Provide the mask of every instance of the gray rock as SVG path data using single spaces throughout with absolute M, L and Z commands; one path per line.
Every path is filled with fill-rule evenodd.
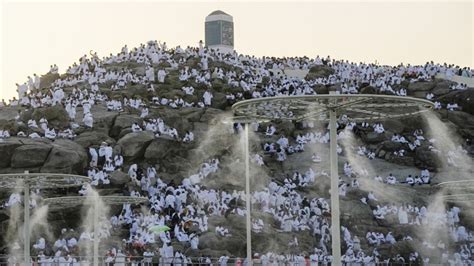
M 200 121 L 201 122 L 211 122 L 214 124 L 219 122 L 221 117 L 219 115 L 223 114 L 223 111 L 218 109 L 210 108 L 206 108 L 204 114 L 201 116 Z
M 447 94 L 451 91 L 450 88 L 450 87 L 453 83 L 453 82 L 445 80 L 436 80 L 438 81 L 435 86 L 432 90 L 431 92 L 436 96 L 439 96 Z
M 467 113 L 460 111 L 448 111 L 446 114 L 446 118 L 457 126 L 464 129 L 474 129 L 474 116 L 470 115 Z
M 118 186 L 123 185 L 129 182 L 130 180 L 130 178 L 127 173 L 125 173 L 119 170 L 113 171 L 115 172 L 110 173 L 109 178 L 112 185 L 116 185 Z
M 213 94 L 212 105 L 211 105 L 213 108 L 222 109 L 222 110 L 226 108 L 228 106 L 228 102 L 225 94 L 223 93 L 218 92 L 214 92 Z
M 182 149 L 180 143 L 175 140 L 166 138 L 159 137 L 161 138 L 154 139 L 147 148 L 144 155 L 145 159 L 150 162 L 156 163 L 163 159 L 167 156 L 176 156 Z
M 405 128 L 405 126 L 403 122 L 399 120 L 391 119 L 383 122 L 384 127 L 385 129 L 397 134 L 399 134 L 403 132 Z
M 0 142 L 0 168 L 6 168 L 10 166 L 11 159 L 12 155 L 13 157 L 14 151 L 17 147 L 21 146 L 21 143 L 14 141 L 4 140 L 6 141 Z
M 329 92 L 328 87 L 327 87 L 323 85 L 317 85 L 313 88 L 314 90 L 317 94 L 328 94 Z
M 388 140 L 383 142 L 382 143 L 382 147 L 384 150 L 391 151 L 397 151 L 401 149 L 403 145 L 402 143 L 394 142 L 390 140 Z
M 439 98 L 440 101 L 445 104 L 450 103 L 456 103 L 460 106 L 461 110 L 472 115 L 474 115 L 474 88 L 469 88 L 469 89 L 461 91 L 453 91 L 447 94 L 440 97 Z
M 324 65 L 318 65 L 310 68 L 309 72 L 304 79 L 309 80 L 323 77 L 327 77 L 335 72 L 331 67 Z
M 148 131 L 141 131 L 143 132 L 130 133 L 121 138 L 117 143 L 117 145 L 121 146 L 122 154 L 125 160 L 133 160 L 143 156 L 147 147 L 152 141 L 155 138 L 153 133 Z
M 41 172 L 66 173 L 71 174 L 82 174 L 88 162 L 88 157 L 84 148 L 80 145 L 72 141 L 63 139 L 58 139 L 53 143 L 53 147 L 45 163 L 41 169 Z
M 11 160 L 11 166 L 14 168 L 26 168 L 35 167 L 43 165 L 47 158 L 52 148 L 52 145 L 45 144 L 41 143 L 37 143 L 35 144 L 23 145 L 15 149 L 14 153 Z
M 44 117 L 48 120 L 48 124 L 55 127 L 56 128 L 64 128 L 68 126 L 69 126 L 69 118 L 63 106 L 59 105 L 55 105 L 57 106 L 48 107 L 36 108 L 33 113 L 32 116 L 36 121 L 38 121 L 43 117 Z
M 206 109 L 200 108 L 184 108 L 179 110 L 179 114 L 181 117 L 185 117 L 189 122 L 199 122 L 202 115 L 204 114 L 205 110 Z
M 368 144 L 374 143 L 378 143 L 383 141 L 387 138 L 386 137 L 385 133 L 377 134 L 379 133 L 373 132 L 368 132 L 364 137 L 365 142 L 370 143 Z
M 99 132 L 93 131 L 88 131 L 83 133 L 76 137 L 75 142 L 82 146 L 82 147 L 86 148 L 92 145 L 99 145 L 104 141 L 112 145 L 114 145 L 116 141 L 112 138 L 110 138 L 107 134 Z
M 138 115 L 125 114 L 121 114 L 116 117 L 113 125 L 109 134 L 112 137 L 117 138 L 122 130 L 126 128 L 130 128 L 131 127 L 133 123 L 138 122 L 141 126 L 142 120 Z
M 363 88 L 360 91 L 361 94 L 375 94 L 377 93 L 377 89 L 371 86 L 367 86 Z
M 53 82 L 60 78 L 60 76 L 58 73 L 52 74 L 54 73 L 48 73 L 44 75 L 41 75 L 40 80 L 40 87 L 41 89 L 45 88 L 49 88 Z
M 94 105 L 91 110 L 92 113 L 94 117 L 94 131 L 100 131 L 101 133 L 108 134 L 112 127 L 116 118 L 120 114 L 116 111 L 108 111 L 105 106 L 98 105 Z M 82 115 L 82 111 L 81 109 L 80 115 Z M 80 116 L 81 118 L 82 120 L 82 116 Z
M 378 153 L 378 157 L 383 158 L 384 158 L 384 157 L 386 153 L 386 151 L 384 150 L 380 150 Z
M 436 86 L 436 82 L 434 81 L 427 81 L 429 82 L 424 81 L 420 81 L 420 82 L 409 83 L 407 91 L 407 93 L 411 93 L 417 91 L 421 91 L 426 92 L 431 90 Z
M 55 173 L 78 174 L 83 174 L 86 167 L 88 158 L 85 149 L 80 145 L 72 141 L 63 139 L 57 139 L 53 144 L 53 148 L 49 154 L 48 158 L 41 169 L 41 173 Z
M 437 165 L 441 165 L 438 163 L 440 163 L 438 159 L 434 153 L 430 151 L 427 147 L 418 147 L 415 152 L 415 156 L 414 163 L 416 167 L 421 168 L 421 169 L 426 168 L 432 171 L 437 169 Z

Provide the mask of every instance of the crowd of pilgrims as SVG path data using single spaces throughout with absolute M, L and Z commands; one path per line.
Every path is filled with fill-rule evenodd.
M 126 109 L 137 109 L 144 122 L 129 125 L 133 132 L 152 131 L 157 138 L 165 135 L 184 142 L 195 141 L 193 132 L 180 132 L 164 123 L 161 118 L 149 116 L 149 108 L 162 105 L 172 108 L 207 107 L 212 105 L 212 81 L 218 79 L 235 89 L 225 96 L 230 104 L 243 99 L 287 95 L 315 95 L 314 85 L 340 85 L 340 93 L 357 94 L 362 84 L 374 86 L 379 93 L 407 96 L 406 88 L 399 88 L 402 81 L 427 81 L 437 74 L 472 76 L 472 70 L 445 64 L 428 63 L 418 66 L 407 65 L 385 66 L 336 60 L 329 57 L 260 58 L 233 53 L 224 54 L 205 48 L 200 41 L 199 47 L 168 48 L 166 43 L 151 41 L 130 50 L 125 44 L 120 53 L 100 59 L 95 53 L 82 57 L 48 88 L 40 88 L 41 78 L 35 74 L 22 84 L 17 84 L 18 98 L 0 102 L 0 108 L 6 106 L 19 106 L 24 109 L 60 105 L 64 107 L 70 119 L 70 128 L 53 128 L 46 119 L 22 121 L 20 110 L 15 121 L 28 125 L 28 132 L 11 132 L 0 128 L 0 141 L 13 135 L 32 138 L 76 138 L 75 129 L 94 127 L 93 107 L 97 105 L 104 106 L 107 110 L 122 112 Z M 200 234 L 209 231 L 208 220 L 210 216 L 245 215 L 243 191 L 227 191 L 209 188 L 202 184 L 204 180 L 219 174 L 219 158 L 212 158 L 202 163 L 198 171 L 178 184 L 161 180 L 154 167 L 141 168 L 138 164 L 126 165 L 121 154 L 115 154 L 113 148 L 106 141 L 98 147 L 89 147 L 88 152 L 90 160 L 87 175 L 93 180 L 78 192 L 86 196 L 92 187 L 102 187 L 110 184 L 109 174 L 119 168 L 127 173 L 134 188 L 129 195 L 149 198 L 149 213 L 145 214 L 128 204 L 124 204 L 122 212 L 110 218 L 102 217 L 99 238 L 107 238 L 117 228 L 129 228 L 129 234 L 120 247 L 113 247 L 104 255 L 106 262 L 122 265 L 129 256 L 141 256 L 146 264 L 155 255 L 177 264 L 189 264 L 192 260 L 183 254 L 185 250 L 174 250 L 172 243 L 177 240 L 193 250 L 198 250 Z M 276 222 L 276 226 L 257 218 L 252 219 L 252 230 L 256 235 L 271 226 L 281 233 L 308 231 L 320 242 L 309 254 L 255 254 L 255 259 L 266 265 L 281 261 L 326 263 L 332 260 L 328 246 L 331 240 L 330 227 L 330 205 L 325 197 L 309 198 L 300 191 L 328 175 L 324 170 L 316 171 L 312 167 L 302 172 L 296 171 L 281 178 L 274 178 L 264 189 L 252 192 L 252 203 L 256 210 L 270 214 Z M 383 220 L 397 216 L 400 225 L 422 225 L 432 223 L 448 226 L 453 241 L 459 243 L 459 249 L 450 254 L 445 248 L 447 243 L 422 243 L 431 248 L 441 250 L 444 262 L 454 264 L 471 262 L 471 253 L 474 249 L 474 235 L 459 223 L 459 207 L 453 207 L 445 212 L 429 212 L 426 206 L 399 205 L 378 200 L 373 190 L 360 200 L 372 209 L 374 219 Z M 329 134 L 327 130 L 316 132 L 311 123 L 305 125 L 310 132 L 292 138 L 278 133 L 277 126 L 270 124 L 264 128 L 256 122 L 250 127 L 267 138 L 261 149 L 251 157 L 255 166 L 264 166 L 270 159 L 282 163 L 292 154 L 305 152 L 305 145 L 329 143 Z M 343 226 L 341 230 L 345 246 L 343 258 L 344 262 L 371 264 L 385 260 L 396 261 L 427 261 L 415 252 L 406 258 L 398 255 L 392 258 L 383 258 L 377 250 L 380 245 L 413 240 L 411 236 L 367 231 L 365 243 L 374 247 L 364 251 L 359 238 Z M 33 245 L 42 266 L 59 261 L 76 265 L 79 245 L 92 242 L 93 232 L 75 232 L 71 229 L 63 229 L 57 241 L 52 245 L 41 238 Z M 198 102 L 188 102 L 177 96 L 173 98 L 158 97 L 155 93 L 171 71 L 177 71 L 184 95 L 196 95 L 198 86 L 206 86 L 206 90 L 198 95 Z M 316 65 L 330 66 L 335 72 L 327 77 L 307 80 L 275 75 L 275 70 L 291 69 L 308 69 Z M 363 190 L 357 178 L 368 174 L 363 169 L 353 170 L 350 163 L 346 162 L 338 193 L 344 198 L 348 190 Z M 387 177 L 375 176 L 373 180 L 392 185 L 404 183 L 412 186 L 430 184 L 430 173 L 424 169 L 419 176 L 396 177 L 391 174 Z M 110 98 L 100 89 L 107 85 L 112 91 L 124 90 L 130 85 L 143 84 L 153 96 L 148 99 L 137 97 Z M 408 151 L 413 151 L 425 141 L 434 142 L 425 138 L 420 128 L 412 136 L 394 135 L 391 140 L 405 145 L 394 155 L 403 156 Z M 343 117 L 338 123 L 346 128 L 339 133 L 338 138 L 343 139 L 355 129 L 370 130 L 381 135 L 384 131 L 383 124 L 345 122 Z M 137 63 L 145 66 L 144 76 L 126 67 L 119 70 L 108 66 L 122 63 Z M 437 109 L 457 110 L 459 106 L 454 102 L 443 106 L 432 93 L 427 93 L 426 99 L 434 101 Z M 375 152 L 360 145 L 354 153 L 369 159 L 375 159 Z M 21 195 L 14 193 L 1 207 L 8 208 L 21 202 Z M 220 237 L 232 237 L 232 230 L 223 226 L 217 226 L 214 233 Z M 148 229 L 154 225 L 165 225 L 172 228 L 156 235 Z M 217 61 L 239 68 L 239 72 L 221 67 L 211 67 L 209 63 Z M 313 153 L 310 159 L 316 168 L 322 161 L 320 154 Z M 224 255 L 217 260 L 218 265 L 226 265 L 230 257 Z M 240 134 L 243 128 L 242 124 L 234 124 L 235 134 Z M 467 89 L 465 84 L 452 85 L 451 90 Z M 298 247 L 298 240 L 296 235 L 287 246 Z M 198 60 L 197 68 L 186 64 L 189 60 Z M 50 74 L 59 73 L 58 66 L 52 65 Z M 208 263 L 211 259 L 203 255 L 198 262 Z M 153 250 L 151 247 L 159 244 L 161 248 Z M 166 62 L 170 67 L 159 67 Z M 29 204 L 34 208 L 36 201 Z M 344 151 L 338 147 L 338 154 Z

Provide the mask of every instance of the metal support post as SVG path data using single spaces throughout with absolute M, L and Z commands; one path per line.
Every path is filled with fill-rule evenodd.
M 30 187 L 28 181 L 25 180 L 24 183 L 24 229 L 23 227 L 24 233 L 24 260 L 25 264 L 23 265 L 31 265 L 30 252 L 30 211 L 29 207 L 30 199 Z
M 339 187 L 338 189 L 339 181 L 338 169 L 337 146 L 337 129 L 336 125 L 337 121 L 336 114 L 336 110 L 329 110 L 330 114 L 330 157 L 331 179 L 331 215 L 332 253 L 333 261 L 331 265 L 341 265 L 341 252 L 340 229 L 340 219 L 339 196 Z
M 94 200 L 94 207 L 93 205 L 94 211 L 93 215 L 94 229 L 94 233 L 93 252 L 93 264 L 94 266 L 98 266 L 99 264 L 99 231 L 98 233 L 99 221 L 98 217 L 99 215 L 98 206 L 98 202 L 99 200 L 97 195 L 96 197 L 98 198 Z
M 251 205 L 250 182 L 250 176 L 249 153 L 249 129 L 250 123 L 245 123 L 244 149 L 245 167 L 246 189 L 246 223 L 247 257 L 248 264 L 246 264 L 250 266 L 252 265 L 252 257 L 251 234 Z

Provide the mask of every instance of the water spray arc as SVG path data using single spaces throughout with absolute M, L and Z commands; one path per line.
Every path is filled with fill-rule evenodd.
M 62 188 L 75 187 L 79 186 L 90 181 L 90 177 L 76 175 L 48 173 L 29 173 L 27 170 L 25 173 L 11 174 L 0 174 L 0 189 L 15 189 L 18 185 L 18 180 L 21 180 L 21 185 L 24 192 L 24 224 L 23 226 L 24 230 L 23 241 L 24 245 L 23 252 L 23 261 L 25 265 L 29 265 L 31 260 L 30 255 L 30 212 L 29 208 L 30 200 L 30 189 Z
M 70 208 L 75 206 L 84 205 L 89 205 L 89 208 L 93 208 L 93 230 L 94 234 L 93 249 L 93 266 L 99 266 L 99 245 L 100 241 L 99 236 L 99 211 L 101 203 L 108 205 L 135 204 L 139 204 L 143 203 L 148 202 L 148 198 L 142 197 L 120 196 L 119 195 L 113 196 L 100 196 L 95 190 L 92 196 L 76 196 L 58 197 L 45 199 L 43 202 L 48 205 L 53 207 L 51 209 L 63 209 Z
M 241 119 L 254 120 L 262 119 L 271 121 L 277 119 L 291 121 L 317 120 L 329 122 L 330 134 L 330 144 L 331 192 L 331 216 L 332 224 L 331 228 L 332 240 L 332 250 L 333 260 L 332 265 L 341 265 L 340 220 L 339 197 L 338 188 L 339 178 L 338 174 L 337 143 L 337 116 L 345 114 L 349 120 L 356 121 L 382 120 L 386 119 L 417 115 L 435 107 L 431 101 L 408 97 L 385 95 L 357 94 L 359 95 L 343 95 L 332 93 L 325 95 L 283 96 L 260 98 L 242 101 L 235 104 L 231 107 L 235 115 Z

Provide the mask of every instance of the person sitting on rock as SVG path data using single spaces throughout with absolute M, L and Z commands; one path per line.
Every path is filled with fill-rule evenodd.
M 411 176 L 413 175 L 408 175 L 406 178 L 405 183 L 406 183 L 412 186 L 415 184 L 415 179 Z
M 423 180 L 418 176 L 415 176 L 414 180 L 414 184 L 421 185 L 423 184 Z
M 322 161 L 320 156 L 315 153 L 314 152 L 311 158 L 314 163 L 320 163 Z
M 393 185 L 397 183 L 397 181 L 396 177 L 393 176 L 391 172 L 388 177 L 386 179 L 386 183 L 389 184 Z
M 138 123 L 136 122 L 134 122 L 131 127 L 133 133 L 134 132 L 138 132 L 142 131 L 142 129 Z
M 35 120 L 33 119 L 29 119 L 27 124 L 29 128 L 38 128 L 38 126 Z
M 194 134 L 192 132 L 188 131 L 186 131 L 186 133 L 183 139 L 184 144 L 185 143 L 188 143 L 194 141 Z
M 86 113 L 85 115 L 84 113 L 83 121 L 84 125 L 88 128 L 93 128 L 93 117 L 91 113 Z
M 274 136 L 272 135 L 276 132 L 276 128 L 272 125 L 271 124 L 267 127 L 266 132 L 266 136 Z
M 53 127 L 52 129 L 47 128 L 47 130 L 45 132 L 45 137 L 51 140 L 54 140 L 55 139 L 57 134 L 56 133 Z
M 123 164 L 123 156 L 119 155 L 115 155 L 114 158 L 114 163 L 115 167 L 120 168 L 121 168 L 121 167 Z
M 42 237 L 40 237 L 37 242 L 33 245 L 33 248 L 39 250 L 44 250 L 46 246 L 45 245 L 45 239 Z

